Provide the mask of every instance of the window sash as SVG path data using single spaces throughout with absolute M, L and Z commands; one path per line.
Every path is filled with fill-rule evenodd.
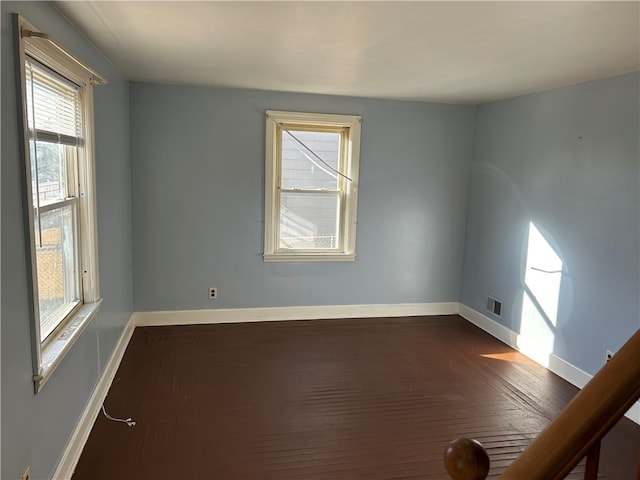
M 42 142 L 31 137 L 30 141 L 32 198 L 34 210 L 41 210 L 52 204 L 67 199 L 78 197 L 78 163 L 82 154 L 81 149 L 57 143 Z M 51 168 L 51 157 L 48 163 L 49 173 L 53 178 L 47 182 L 43 181 L 46 176 L 45 169 L 47 164 L 44 160 L 45 153 L 41 156 L 38 147 L 63 145 L 62 151 L 58 150 L 57 168 Z M 47 189 L 47 184 L 52 188 Z M 40 175 L 41 171 L 45 175 Z
M 291 188 L 287 189 L 283 188 L 278 188 L 279 192 L 296 193 L 302 193 L 313 194 L 317 193 L 320 194 L 325 193 L 334 194 L 338 193 L 339 194 L 344 193 L 344 190 L 319 189 L 305 189 Z
M 345 177 L 345 171 L 346 162 L 344 157 L 345 151 L 344 137 L 348 132 L 348 128 L 340 127 L 332 127 L 283 123 L 277 126 L 277 157 L 279 174 L 278 179 L 278 186 L 282 187 L 284 183 L 283 179 L 284 173 L 284 138 L 288 139 L 288 143 L 298 150 L 307 161 L 303 163 L 310 163 L 331 177 L 335 177 L 335 181 L 330 182 L 333 188 L 344 189 L 342 182 Z M 308 145 L 317 142 L 324 142 L 320 139 L 311 139 L 303 141 L 299 137 L 304 133 L 334 134 L 338 136 L 337 166 L 329 165 L 330 159 L 323 159 L 321 154 Z M 308 185 L 314 181 L 328 184 L 328 179 L 299 179 L 300 186 Z M 287 178 L 285 183 L 293 189 L 296 183 L 296 178 Z M 294 160 L 289 158 L 288 162 Z
M 70 136 L 50 131 L 35 129 L 35 136 L 33 130 L 30 130 L 29 135 L 30 139 L 35 137 L 36 141 L 40 141 L 49 143 L 60 144 L 70 146 L 84 146 L 84 139 L 78 137 Z
M 287 189 L 280 189 L 277 198 L 278 221 L 276 225 L 277 230 L 276 234 L 277 242 L 277 252 L 286 253 L 307 252 L 320 253 L 324 252 L 331 253 L 335 253 L 342 252 L 344 248 L 344 218 L 345 196 L 343 191 L 337 190 L 309 190 Z M 282 193 L 293 196 L 299 195 L 302 196 L 319 196 L 336 197 L 337 209 L 335 225 L 335 233 L 336 243 L 335 247 L 315 247 L 299 248 L 283 246 L 282 226 L 283 222 L 282 201 Z M 321 238 L 318 234 L 311 236 L 316 239 Z M 287 237 L 291 239 L 297 237 Z
M 45 229 L 38 225 L 36 252 L 37 259 L 36 266 L 38 281 L 39 318 L 41 341 L 44 345 L 52 334 L 62 326 L 65 319 L 75 311 L 82 303 L 82 291 L 78 242 L 78 198 L 70 198 L 39 209 L 35 217 L 39 225 L 42 217 L 52 217 L 54 224 Z M 55 217 L 56 209 L 62 215 Z M 47 307 L 47 303 L 54 304 L 53 308 Z M 65 212 L 69 217 L 64 217 Z M 56 239 L 56 233 L 60 238 Z
M 349 128 L 342 126 L 307 125 L 294 123 L 284 123 L 276 128 L 277 139 L 276 144 L 277 191 L 275 209 L 278 217 L 275 227 L 275 251 L 279 253 L 303 253 L 307 252 L 314 253 L 338 253 L 344 251 L 344 227 L 346 187 L 345 180 L 346 173 L 344 168 L 347 164 L 345 142 L 345 138 L 348 138 Z M 335 133 L 339 135 L 338 160 L 336 171 L 336 189 L 328 189 L 320 188 L 316 189 L 294 188 L 282 188 L 283 164 L 283 137 L 288 134 L 284 129 L 294 132 L 329 133 Z M 320 247 L 295 248 L 283 246 L 282 227 L 283 218 L 282 207 L 282 193 L 290 194 L 315 195 L 337 195 L 338 206 L 335 237 L 337 246 L 324 248 Z M 295 184 L 295 180 L 289 179 L 287 184 Z M 300 184 L 307 183 L 301 179 Z
M 77 197 L 68 197 L 62 200 L 54 201 L 39 206 L 34 206 L 34 212 L 36 215 L 45 213 L 67 206 L 73 206 L 76 210 L 78 207 L 78 201 Z

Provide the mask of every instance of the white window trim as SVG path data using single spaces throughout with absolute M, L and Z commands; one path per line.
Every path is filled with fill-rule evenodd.
M 279 111 L 267 110 L 266 115 L 265 210 L 265 232 L 263 257 L 265 262 L 330 261 L 354 261 L 356 257 L 357 200 L 361 126 L 361 117 L 356 115 L 345 115 Z M 278 251 L 277 227 L 279 223 L 278 179 L 277 144 L 276 139 L 277 125 L 287 123 L 294 123 L 298 125 L 306 125 L 336 127 L 345 127 L 350 129 L 347 168 L 346 176 L 350 179 L 346 184 L 342 251 Z
M 20 76 L 19 83 L 21 103 L 20 122 L 23 134 L 23 148 L 25 186 L 23 190 L 25 215 L 28 228 L 29 243 L 28 250 L 32 303 L 31 327 L 34 388 L 37 394 L 83 331 L 99 311 L 101 301 L 99 285 L 94 145 L 94 120 L 92 86 L 106 83 L 106 80 L 71 54 L 49 35 L 39 31 L 19 15 L 15 15 L 19 47 L 18 61 Z M 80 242 L 79 246 L 82 284 L 82 302 L 66 316 L 57 329 L 43 343 L 41 339 L 39 317 L 38 284 L 36 268 L 36 253 L 31 184 L 29 134 L 26 124 L 27 114 L 25 84 L 25 62 L 26 54 L 82 87 L 85 129 L 84 136 L 83 158 L 78 160 L 79 189 L 78 193 Z

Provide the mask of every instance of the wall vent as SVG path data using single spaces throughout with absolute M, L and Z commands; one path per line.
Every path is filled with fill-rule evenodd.
M 486 310 L 489 312 L 497 316 L 497 317 L 501 317 L 502 311 L 502 301 L 490 296 L 487 297 Z

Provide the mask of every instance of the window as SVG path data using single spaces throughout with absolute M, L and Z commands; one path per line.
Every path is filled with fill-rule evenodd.
M 97 311 L 99 304 L 96 226 L 94 164 L 92 146 L 92 84 L 103 81 L 49 37 L 18 17 L 20 37 L 22 112 L 25 147 L 25 202 L 30 244 L 31 287 L 33 295 L 33 320 L 34 380 L 38 390 L 87 323 Z
M 355 257 L 356 217 L 361 116 L 267 111 L 266 141 L 265 238 L 264 261 L 353 261 Z

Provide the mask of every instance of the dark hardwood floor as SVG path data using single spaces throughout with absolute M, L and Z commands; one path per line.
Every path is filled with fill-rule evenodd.
M 459 436 L 475 437 L 487 447 L 491 460 L 490 478 L 496 478 L 576 393 L 577 389 L 457 316 L 300 321 L 136 328 L 104 405 L 108 412 L 115 417 L 131 417 L 138 423 L 133 427 L 98 417 L 76 469 L 73 480 L 132 479 L 208 479 L 235 480 L 269 479 L 330 480 L 446 479 L 442 455 L 449 441 Z M 640 426 L 624 418 L 604 439 L 602 447 L 600 477 L 617 480 L 635 479 L 640 444 Z M 567 478 L 582 478 L 583 463 Z

